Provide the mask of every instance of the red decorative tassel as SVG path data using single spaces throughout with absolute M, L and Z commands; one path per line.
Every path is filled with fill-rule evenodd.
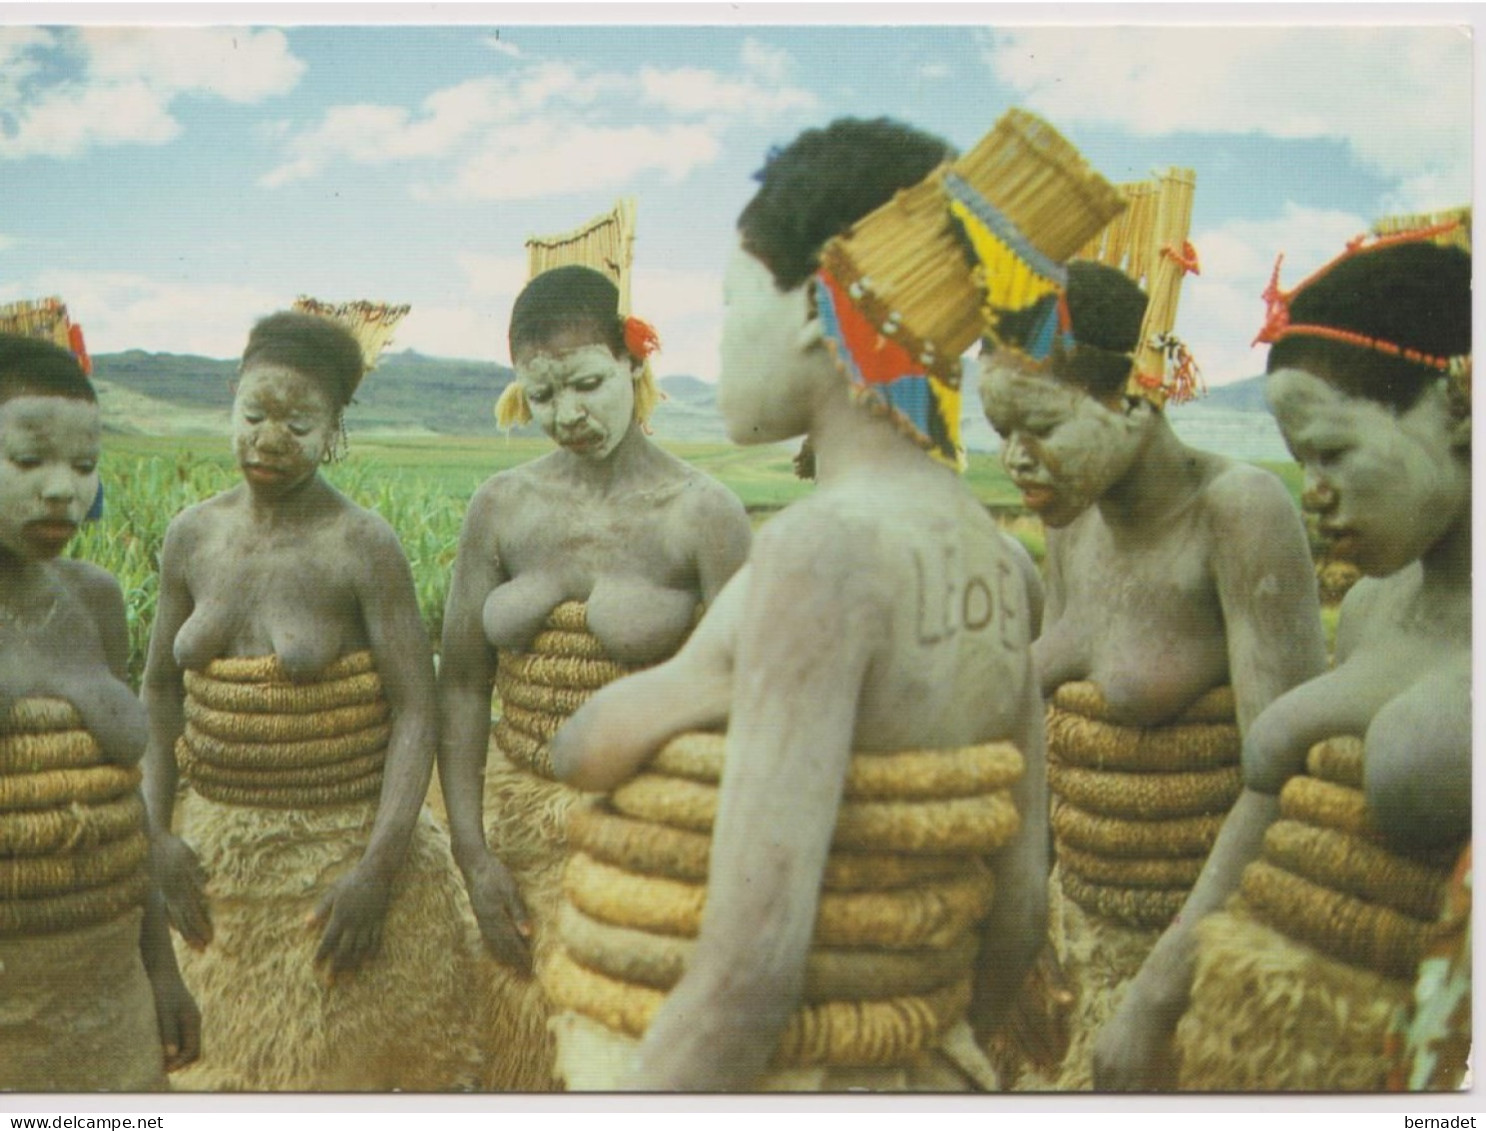
M 85 376 L 91 376 L 93 369 L 91 359 L 86 350 L 82 328 L 80 324 L 74 323 L 69 326 L 69 346 L 71 351 L 75 356 Z
M 641 319 L 631 316 L 624 320 L 624 338 L 626 349 L 635 360 L 643 361 L 660 348 L 660 340 L 657 332 L 653 326 Z

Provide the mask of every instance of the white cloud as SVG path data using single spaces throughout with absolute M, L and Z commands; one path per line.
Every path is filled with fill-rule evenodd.
M 1023 28 L 993 33 L 983 54 L 998 78 L 1019 91 L 1025 105 L 1056 122 L 1110 125 L 1148 136 L 1183 131 L 1262 134 L 1285 139 L 1344 139 L 1360 163 L 1386 176 L 1406 179 L 1409 199 L 1421 206 L 1444 207 L 1469 197 L 1472 135 L 1472 66 L 1469 30 L 1455 27 L 1225 27 Z M 1441 197 L 1421 200 L 1425 189 Z
M 185 95 L 220 98 L 237 103 L 254 103 L 292 89 L 304 71 L 304 64 L 290 53 L 283 32 L 273 29 L 256 31 L 215 28 L 82 28 L 53 33 L 0 29 L 0 122 L 8 126 L 0 135 L 0 159 L 36 156 L 70 158 L 98 145 L 162 144 L 175 138 L 182 128 L 172 113 L 173 102 Z M 40 62 L 48 53 L 64 56 L 77 76 L 43 83 Z
M 487 37 L 482 41 L 485 46 L 498 53 L 512 58 L 520 57 L 522 53 L 520 47 L 509 40 L 503 39 L 498 34 Z
M 716 159 L 721 146 L 714 130 L 707 126 L 667 125 L 594 126 L 537 120 L 493 132 L 447 184 L 415 186 L 415 194 L 427 200 L 447 194 L 465 199 L 514 200 L 621 187 L 643 172 L 657 172 L 673 183 L 682 179 L 693 169 Z
M 778 84 L 785 82 L 793 65 L 793 59 L 787 51 L 769 45 L 749 35 L 745 38 L 741 50 L 741 61 L 745 69 L 753 75 L 765 81 Z
M 0 251 L 3 251 L 16 245 L 17 241 L 16 237 L 10 236 L 0 232 Z
M 1268 347 L 1251 344 L 1264 320 L 1265 310 L 1261 295 L 1270 280 L 1277 254 L 1284 253 L 1279 285 L 1287 290 L 1342 251 L 1347 241 L 1367 230 L 1368 220 L 1344 212 L 1309 209 L 1288 202 L 1278 217 L 1261 220 L 1232 220 L 1218 227 L 1194 232 L 1192 241 L 1200 256 L 1201 274 L 1186 278 L 1178 313 L 1176 332 L 1189 345 L 1209 385 L 1219 385 L 1262 372 Z
M 542 62 L 435 91 L 414 110 L 395 105 L 343 105 L 330 108 L 318 123 L 284 138 L 285 160 L 260 178 L 261 185 L 275 187 L 317 175 L 338 160 L 371 166 L 396 161 L 434 163 L 414 180 L 410 189 L 417 199 L 513 200 L 623 186 L 642 173 L 656 173 L 673 182 L 719 157 L 725 131 L 736 121 L 814 109 L 813 93 L 763 78 L 781 75 L 791 64 L 787 54 L 749 39 L 743 49 L 743 78 L 691 66 L 666 70 L 645 65 L 636 72 L 592 70 L 564 62 Z
M 949 77 L 951 70 L 947 64 L 935 62 L 921 64 L 917 72 L 920 78 L 932 80 L 939 80 Z
M 813 109 L 817 102 L 815 95 L 801 88 L 785 86 L 771 87 L 749 79 L 733 79 L 710 70 L 688 67 L 665 70 L 646 66 L 639 73 L 643 102 L 677 115 L 747 115 L 760 118 L 786 111 Z
M 89 60 L 89 76 L 102 83 L 144 81 L 164 93 L 210 94 L 235 103 L 254 103 L 292 90 L 304 72 L 305 64 L 290 53 L 285 35 L 278 29 L 253 30 L 224 28 L 85 28 L 78 32 Z
M 253 321 L 283 306 L 282 294 L 243 286 L 185 281 L 167 281 L 127 272 L 53 270 L 40 272 L 34 277 L 0 286 L 0 302 L 51 294 L 60 295 L 67 303 L 70 315 L 83 326 L 89 350 L 96 354 L 133 349 L 196 354 L 223 359 L 239 356 Z

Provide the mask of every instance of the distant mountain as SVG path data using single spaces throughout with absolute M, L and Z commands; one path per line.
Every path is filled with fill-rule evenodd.
M 473 435 L 497 435 L 493 404 L 514 376 L 512 369 L 490 362 L 436 358 L 408 350 L 388 355 L 364 381 L 347 415 L 347 429 Z M 238 363 L 195 356 L 129 351 L 94 356 L 95 372 L 107 426 L 115 430 L 161 434 L 220 432 L 225 430 Z M 1173 408 L 1170 418 L 1179 435 L 1192 444 L 1245 459 L 1288 459 L 1264 400 L 1262 376 L 1216 388 L 1194 403 Z M 726 432 L 716 407 L 716 386 L 687 374 L 660 380 L 665 397 L 650 422 L 656 438 L 664 442 L 726 442 Z M 995 453 L 1001 446 L 980 408 L 975 367 L 970 363 L 962 386 L 962 440 L 970 451 Z M 536 434 L 529 426 L 516 434 Z
M 1268 404 L 1265 398 L 1265 375 L 1258 375 L 1210 389 L 1200 402 L 1212 406 L 1236 411 L 1269 412 Z

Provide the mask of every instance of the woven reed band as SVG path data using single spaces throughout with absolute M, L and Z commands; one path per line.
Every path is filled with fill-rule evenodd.
M 646 665 L 623 664 L 609 659 L 598 639 L 587 630 L 585 602 L 566 601 L 556 607 L 526 652 L 499 651 L 495 687 L 501 702 L 501 716 L 493 728 L 493 736 L 508 761 L 541 778 L 555 779 L 547 744 L 558 728 L 600 688 L 616 679 L 643 670 Z
M 369 651 L 347 654 L 309 680 L 290 681 L 276 656 L 214 660 L 201 672 L 186 672 L 185 729 L 176 746 L 176 756 L 193 789 L 205 799 L 224 804 L 274 808 L 308 808 L 374 799 L 380 795 L 386 750 L 391 731 L 390 710 Z
M 929 1047 L 965 1013 L 980 929 L 992 902 L 994 877 L 983 856 L 1008 843 L 1021 825 L 1008 791 L 1024 771 L 1021 755 L 1005 743 L 966 748 L 854 754 L 825 872 L 807 968 L 804 1004 L 791 1017 L 774 1060 L 775 1066 L 901 1064 Z M 620 1032 L 639 1037 L 685 967 L 699 930 L 707 895 L 708 859 L 726 741 L 723 735 L 687 734 L 672 740 L 646 771 L 610 797 L 572 810 L 567 830 L 572 853 L 564 875 L 561 959 L 545 975 L 554 1001 Z
M 105 923 L 140 905 L 149 883 L 144 810 L 138 791 L 140 770 L 103 763 L 100 747 L 71 705 L 59 699 L 20 699 L 0 716 L 0 937 L 46 935 Z
M 1427 858 L 1404 855 L 1384 845 L 1361 791 L 1362 741 L 1351 736 L 1318 742 L 1307 754 L 1308 774 L 1293 777 L 1280 792 L 1281 817 L 1266 832 L 1262 858 L 1246 867 L 1239 887 L 1245 903 L 1258 918 L 1276 930 L 1333 958 L 1396 979 L 1413 978 L 1441 909 L 1451 855 L 1432 851 Z
M 1242 791 L 1241 740 L 1233 719 L 1234 701 L 1230 686 L 1207 691 L 1169 725 L 1137 728 L 1115 722 L 1098 685 L 1080 680 L 1059 686 L 1047 711 L 1048 778 L 1059 876 L 1064 894 L 1084 908 L 1136 928 L 1163 927 L 1179 911 L 1197 877 L 1226 813 Z

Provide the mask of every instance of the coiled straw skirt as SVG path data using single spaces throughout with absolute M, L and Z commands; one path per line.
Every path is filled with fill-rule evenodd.
M 406 859 L 393 881 L 378 956 L 333 982 L 312 963 L 323 929 L 307 921 L 326 891 L 361 860 L 376 816 L 391 715 L 368 652 L 346 655 L 310 683 L 289 684 L 273 657 L 214 661 L 202 673 L 187 673 L 186 731 L 176 752 L 191 785 L 177 807 L 177 832 L 197 853 L 207 874 L 215 937 L 201 952 L 178 946 L 183 975 L 203 1013 L 203 1057 L 177 1078 L 180 1087 L 196 1090 L 289 1091 L 459 1091 L 478 1087 L 483 1022 L 472 986 L 476 977 L 478 940 L 448 843 L 425 809 L 415 826 Z
M 995 744 L 961 749 L 857 754 L 853 760 L 826 870 L 806 977 L 805 1000 L 789 1020 L 768 1072 L 754 1090 L 874 1088 L 995 1089 L 996 1077 L 965 1024 L 976 954 L 993 895 L 993 876 L 985 857 L 1014 838 L 1021 824 L 1009 791 L 1025 768 L 1020 754 L 1009 745 Z M 572 810 L 568 824 L 572 856 L 564 873 L 560 950 L 543 971 L 544 983 L 562 1012 L 557 1021 L 559 1070 L 571 1090 L 612 1090 L 620 1085 L 637 1042 L 683 972 L 699 929 L 707 890 L 711 826 L 717 808 L 725 735 L 687 734 L 674 739 L 646 770 L 609 797 Z
M 56 699 L 24 699 L 0 716 L 0 1089 L 31 1092 L 156 1091 L 166 1087 L 154 1001 L 140 954 L 141 904 L 148 885 L 146 833 L 138 770 L 104 764 L 99 747 L 70 704 Z

